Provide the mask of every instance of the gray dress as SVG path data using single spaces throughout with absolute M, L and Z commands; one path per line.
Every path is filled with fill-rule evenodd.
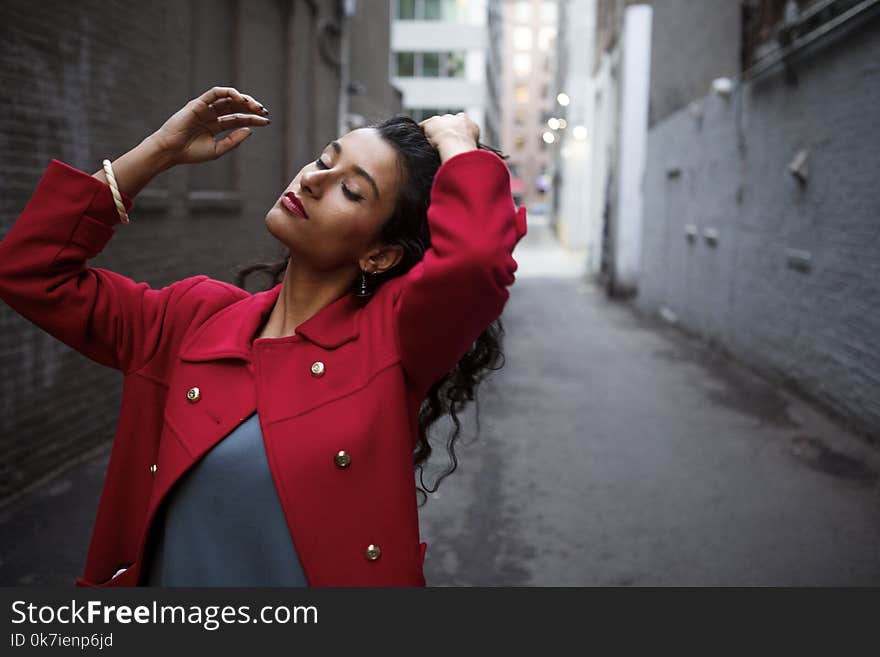
M 178 481 L 168 494 L 157 514 L 145 553 L 145 569 L 141 582 L 147 586 L 278 586 L 297 587 L 308 586 L 289 532 L 267 461 L 258 415 L 254 413 L 214 447 Z

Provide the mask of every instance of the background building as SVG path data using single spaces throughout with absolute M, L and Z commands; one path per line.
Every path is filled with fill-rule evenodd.
M 505 64 L 503 47 L 504 39 L 503 0 L 488 0 L 487 7 L 487 36 L 488 40 L 486 50 L 486 111 L 484 117 L 485 133 L 481 135 L 481 141 L 496 147 L 502 147 L 502 132 L 503 118 L 508 109 L 504 104 L 506 100 L 503 95 L 504 68 Z
M 485 0 L 391 0 L 392 10 L 391 52 L 390 69 L 393 84 L 402 91 L 405 111 L 417 121 L 436 114 L 465 112 L 481 128 L 481 136 L 485 130 L 486 92 L 487 5 Z
M 554 0 L 517 0 L 502 3 L 503 41 L 502 104 L 506 109 L 502 119 L 502 144 L 510 157 L 508 161 L 514 180 L 514 197 L 518 203 L 528 205 L 534 216 L 549 209 L 552 183 L 552 144 L 557 138 L 555 133 L 548 128 L 547 121 L 556 114 L 555 92 L 555 63 L 558 11 L 558 2 Z
M 388 61 L 389 10 L 386 2 L 290 0 L 160 1 L 148 4 L 118 3 L 109 13 L 103 3 L 9 0 L 0 7 L 0 80 L 5 91 L 0 102 L 0 237 L 6 234 L 28 200 L 52 157 L 90 173 L 99 169 L 102 158 L 114 159 L 132 148 L 193 97 L 216 85 L 230 85 L 255 96 L 271 110 L 272 125 L 258 129 L 242 148 L 214 162 L 176 168 L 159 175 L 135 200 L 131 224 L 120 228 L 106 250 L 90 262 L 158 288 L 196 273 L 231 282 L 237 265 L 278 259 L 284 254 L 264 226 L 263 217 L 292 178 L 345 125 L 359 120 L 355 115 L 378 117 L 400 111 L 400 99 L 376 61 Z M 51 471 L 65 467 L 112 440 L 121 392 L 119 374 L 89 361 L 0 303 L 0 451 L 0 502 Z M 266 283 L 256 278 L 247 282 L 252 290 Z
M 582 252 L 585 268 L 592 274 L 598 273 L 602 240 L 602 217 L 589 212 L 593 161 L 591 153 L 594 101 L 595 95 L 591 84 L 594 50 L 593 45 L 596 37 L 595 20 L 595 0 L 565 0 L 560 5 L 560 22 L 557 55 L 557 90 L 568 98 L 568 106 L 557 105 L 558 116 L 565 121 L 565 127 L 558 131 L 559 139 L 557 166 L 557 183 L 558 204 L 555 210 L 557 222 L 557 236 L 564 247 Z

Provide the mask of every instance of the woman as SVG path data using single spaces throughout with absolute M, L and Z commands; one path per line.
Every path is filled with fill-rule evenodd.
M 506 165 L 495 152 L 480 148 L 478 127 L 463 114 L 430 117 L 418 125 L 403 116 L 340 136 L 295 176 L 265 217 L 267 229 L 290 254 L 282 265 L 249 267 L 239 277 L 260 268 L 273 273 L 273 288 L 254 294 L 201 274 L 157 290 L 86 262 L 102 250 L 125 214 L 116 208 L 104 171 L 89 175 L 53 159 L 29 203 L 0 246 L 0 296 L 19 313 L 94 361 L 122 370 L 125 377 L 121 410 L 84 574 L 78 586 L 190 585 L 424 586 L 425 542 L 420 543 L 413 469 L 428 457 L 427 424 L 471 398 L 480 374 L 500 356 L 496 326 L 517 268 L 511 252 L 526 230 L 524 210 L 514 208 Z M 253 127 L 268 125 L 267 111 L 253 98 L 228 87 L 215 87 L 187 104 L 141 144 L 111 163 L 124 207 L 156 174 L 176 165 L 217 159 L 243 143 Z

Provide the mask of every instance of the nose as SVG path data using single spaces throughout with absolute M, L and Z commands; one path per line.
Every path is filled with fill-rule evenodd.
M 304 172 L 301 177 L 300 188 L 313 196 L 320 196 L 326 183 L 327 174 L 331 172 L 328 170 L 316 170 Z

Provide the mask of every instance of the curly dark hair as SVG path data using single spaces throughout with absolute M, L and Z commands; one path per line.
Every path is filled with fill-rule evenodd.
M 416 487 L 424 497 L 419 507 L 427 501 L 427 492 L 435 492 L 443 479 L 454 472 L 458 463 L 453 447 L 461 432 L 461 424 L 458 415 L 468 401 L 474 401 L 477 412 L 477 434 L 479 434 L 479 404 L 476 398 L 476 388 L 489 372 L 504 367 L 502 344 L 504 329 L 499 317 L 485 329 L 451 371 L 430 387 L 419 411 L 419 434 L 413 454 L 414 467 L 418 469 L 421 486 Z M 418 123 L 408 115 L 397 115 L 363 127 L 376 130 L 397 151 L 402 183 L 395 208 L 381 230 L 380 238 L 385 244 L 402 246 L 404 255 L 397 264 L 384 272 L 367 277 L 371 287 L 374 291 L 387 280 L 404 274 L 422 259 L 431 242 L 427 213 L 434 177 L 441 164 L 439 152 L 431 145 Z M 428 434 L 429 426 L 448 413 L 455 427 L 445 441 L 450 465 L 437 479 L 434 488 L 426 488 L 423 477 L 425 465 L 433 450 Z M 243 289 L 246 277 L 257 272 L 267 275 L 269 282 L 264 290 L 270 289 L 282 281 L 290 257 L 289 252 L 281 261 L 269 263 L 262 262 L 238 267 L 235 272 L 235 284 Z M 503 159 L 509 158 L 493 147 L 478 142 L 478 148 L 491 151 Z M 356 278 L 352 288 L 353 293 L 360 281 Z

